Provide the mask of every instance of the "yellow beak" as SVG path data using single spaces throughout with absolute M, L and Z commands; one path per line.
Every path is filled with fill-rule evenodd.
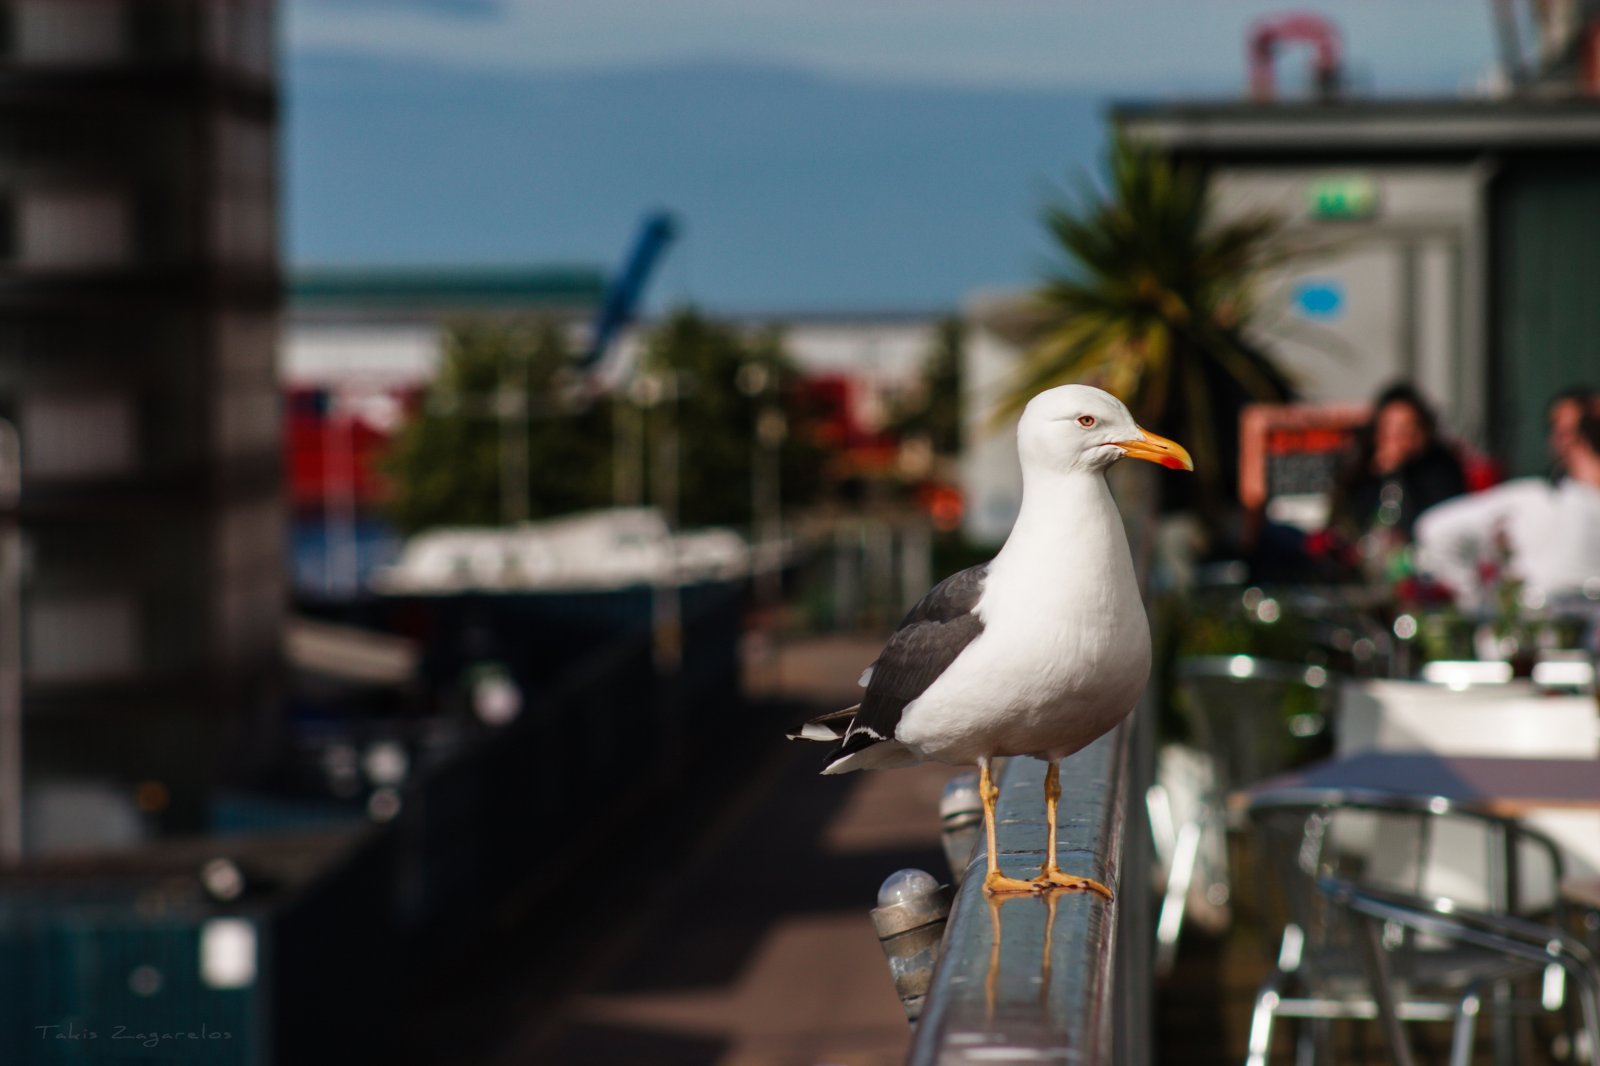
M 1168 439 L 1141 428 L 1142 439 L 1117 442 L 1117 446 L 1121 448 L 1126 456 L 1155 462 L 1170 469 L 1180 469 L 1190 471 L 1194 469 L 1192 458 L 1184 447 Z

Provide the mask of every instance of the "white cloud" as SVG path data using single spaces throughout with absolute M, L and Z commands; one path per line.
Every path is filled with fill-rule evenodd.
M 289 0 L 286 21 L 288 47 L 297 52 L 334 52 L 473 69 L 533 72 L 666 64 L 707 59 L 784 65 L 849 79 L 997 86 L 1086 86 L 1130 94 L 1169 87 L 1241 88 L 1245 79 L 1244 33 L 1255 17 L 1282 9 L 1282 0 L 870 0 L 502 0 L 498 5 L 474 0 L 469 18 L 440 1 L 401 7 L 322 0 Z M 1481 71 L 1493 58 L 1488 5 L 1460 0 L 1345 0 L 1322 5 L 1341 27 L 1358 86 L 1381 91 L 1451 88 Z

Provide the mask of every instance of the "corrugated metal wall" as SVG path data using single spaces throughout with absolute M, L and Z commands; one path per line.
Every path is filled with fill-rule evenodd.
M 1550 396 L 1573 383 L 1600 387 L 1600 158 L 1586 157 L 1581 162 L 1528 159 L 1514 164 L 1495 182 L 1496 233 L 1494 259 L 1498 311 L 1491 365 L 1495 436 L 1493 444 L 1513 475 L 1544 473 L 1548 468 L 1544 411 Z

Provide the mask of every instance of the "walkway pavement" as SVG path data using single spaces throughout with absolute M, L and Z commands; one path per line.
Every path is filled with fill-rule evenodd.
M 635 932 L 563 1008 L 556 1023 L 520 1042 L 510 1063 L 641 1064 L 656 1066 L 885 1066 L 903 1061 L 910 1034 L 868 917 L 881 879 L 901 867 L 916 866 L 947 876 L 938 843 L 938 799 L 951 770 L 938 765 L 874 774 L 820 777 L 821 747 L 794 743 L 776 751 L 754 785 L 728 806 L 679 877 L 646 902 Z M 755 694 L 832 710 L 858 698 L 853 681 L 881 644 L 852 638 L 823 638 L 792 643 L 752 664 L 750 675 Z

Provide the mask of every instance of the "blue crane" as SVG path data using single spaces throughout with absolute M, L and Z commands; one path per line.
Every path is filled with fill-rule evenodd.
M 581 369 L 592 374 L 600 368 L 615 337 L 633 321 L 646 284 L 666 248 L 678 234 L 679 225 L 675 216 L 665 210 L 651 212 L 641 223 L 629 254 L 622 269 L 609 283 L 595 322 L 590 347 L 581 363 Z

